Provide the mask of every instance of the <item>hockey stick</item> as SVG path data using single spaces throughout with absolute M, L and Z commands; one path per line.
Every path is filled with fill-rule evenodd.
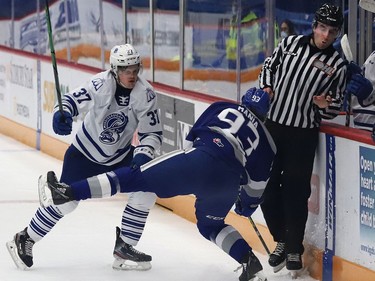
M 353 57 L 352 53 L 347 36 L 347 34 L 344 34 L 341 39 L 341 42 L 340 40 L 342 50 L 345 57 L 349 62 L 349 63 L 353 61 Z M 346 117 L 345 126 L 347 126 L 347 128 L 350 124 L 351 104 L 351 93 L 349 92 L 347 92 L 347 96 L 346 94 L 347 100 Z
M 61 95 L 60 86 L 57 68 L 56 57 L 55 53 L 53 40 L 51 23 L 49 9 L 48 0 L 45 0 L 45 5 L 46 3 L 45 10 L 47 23 L 47 27 L 49 40 L 50 50 L 51 54 L 52 64 L 54 72 L 55 85 L 56 89 L 56 94 L 58 102 L 59 110 L 61 113 L 63 112 Z
M 370 12 L 375 13 L 375 0 L 360 0 L 359 2 L 359 6 L 364 9 Z
M 269 256 L 271 253 L 265 242 L 256 225 L 251 217 L 248 217 L 248 218 L 256 233 L 263 246 Z
M 349 43 L 347 35 L 348 34 L 344 34 L 341 39 L 341 45 L 343 53 L 346 59 L 350 62 L 354 61 L 353 60 L 353 57 L 351 49 Z

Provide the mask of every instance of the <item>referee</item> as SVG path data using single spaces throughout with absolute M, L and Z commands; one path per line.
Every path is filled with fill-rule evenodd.
M 297 35 L 289 36 L 282 40 L 273 52 L 272 56 L 266 59 L 259 77 L 260 88 L 269 93 L 272 99 L 271 107 L 266 124 L 276 144 L 277 151 L 270 178 L 264 193 L 264 201 L 261 206 L 268 227 L 277 246 L 269 258 L 269 264 L 273 267 L 274 273 L 280 270 L 286 265 L 287 269 L 296 274 L 302 267 L 303 241 L 308 212 L 308 201 L 311 191 L 310 182 L 318 139 L 321 119 L 331 119 L 338 115 L 342 104 L 346 73 L 346 63 L 332 45 L 340 34 L 343 21 L 343 15 L 340 7 L 329 4 L 323 4 L 316 12 L 312 27 L 312 32 L 309 36 Z

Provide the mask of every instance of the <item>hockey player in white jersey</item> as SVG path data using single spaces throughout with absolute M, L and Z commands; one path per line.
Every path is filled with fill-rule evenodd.
M 347 86 L 347 91 L 353 94 L 352 97 L 352 108 L 354 127 L 357 128 L 370 131 L 373 131 L 373 139 L 375 136 L 375 129 L 374 131 L 375 118 L 375 51 L 373 51 L 362 66 L 362 69 L 354 63 L 349 64 L 349 71 L 350 79 Z
M 346 92 L 351 94 L 352 108 L 354 127 L 360 129 L 371 131 L 373 140 L 375 141 L 375 51 L 373 51 L 366 60 L 362 67 L 362 68 L 353 62 L 350 62 L 348 68 L 348 82 Z M 374 1 L 360 1 L 358 6 L 368 11 L 374 13 L 375 9 L 375 5 Z
M 63 112 L 60 112 L 58 106 L 54 107 L 53 128 L 58 135 L 67 135 L 71 133 L 73 117 L 84 116 L 84 120 L 73 141 L 65 154 L 60 181 L 69 183 L 124 166 L 136 168 L 154 158 L 155 152 L 160 149 L 162 138 L 162 129 L 160 121 L 156 95 L 152 87 L 145 79 L 138 75 L 142 68 L 140 55 L 131 44 L 113 46 L 110 55 L 110 69 L 95 75 L 80 87 L 65 95 L 62 101 Z M 121 228 L 116 227 L 116 240 L 113 255 L 115 259 L 113 269 L 127 269 L 146 270 L 151 268 L 151 257 L 134 249 L 142 234 L 149 211 L 155 203 L 156 194 L 147 192 L 129 193 L 128 203 L 122 215 Z M 7 243 L 7 247 L 17 266 L 22 269 L 27 269 L 33 265 L 33 245 L 49 233 L 59 220 L 72 211 L 78 206 L 78 200 L 58 206 L 53 205 L 46 208 L 39 208 L 26 228 L 15 235 L 13 240 Z M 140 144 L 136 147 L 132 146 L 133 135 L 137 131 Z
M 348 81 L 346 89 L 347 94 L 346 98 L 351 97 L 351 101 L 354 127 L 363 130 L 372 131 L 372 137 L 375 142 L 375 64 L 375 51 L 373 51 L 366 60 L 361 69 L 361 67 L 353 62 L 349 62 L 347 76 L 347 81 Z M 374 13 L 375 9 L 375 2 L 362 0 L 358 2 L 360 7 L 370 12 Z

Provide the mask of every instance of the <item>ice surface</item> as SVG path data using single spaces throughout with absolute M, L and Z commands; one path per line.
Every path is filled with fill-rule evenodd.
M 201 237 L 194 224 L 159 206 L 155 206 L 150 214 L 143 237 L 136 248 L 153 256 L 152 269 L 145 272 L 136 272 L 116 271 L 112 269 L 112 254 L 115 238 L 115 226 L 120 224 L 122 212 L 127 199 L 126 195 L 118 195 L 109 199 L 99 199 L 83 201 L 75 211 L 62 219 L 48 235 L 33 247 L 34 265 L 30 270 L 21 271 L 16 268 L 4 244 L 11 239 L 15 233 L 27 226 L 38 207 L 37 180 L 39 175 L 53 169 L 60 176 L 62 162 L 0 134 L 0 219 L 1 225 L 0 238 L 2 245 L 0 249 L 0 281 L 73 281 L 77 280 L 102 281 L 111 280 L 148 281 L 152 280 L 159 281 L 236 281 L 241 271 L 233 272 L 239 265 L 213 244 Z M 269 281 L 281 281 L 292 280 L 287 270 L 274 274 L 268 265 L 266 256 L 258 255 L 262 262 Z M 312 281 L 316 280 L 307 275 L 297 280 Z

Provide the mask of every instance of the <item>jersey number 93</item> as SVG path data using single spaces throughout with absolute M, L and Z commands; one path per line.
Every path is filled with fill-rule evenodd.
M 232 108 L 228 108 L 219 113 L 218 118 L 222 121 L 227 123 L 231 126 L 222 130 L 226 133 L 232 134 L 241 145 L 245 152 L 246 156 L 248 156 L 255 150 L 259 143 L 259 134 L 254 123 L 260 122 L 255 119 L 251 120 L 243 115 L 242 113 Z

